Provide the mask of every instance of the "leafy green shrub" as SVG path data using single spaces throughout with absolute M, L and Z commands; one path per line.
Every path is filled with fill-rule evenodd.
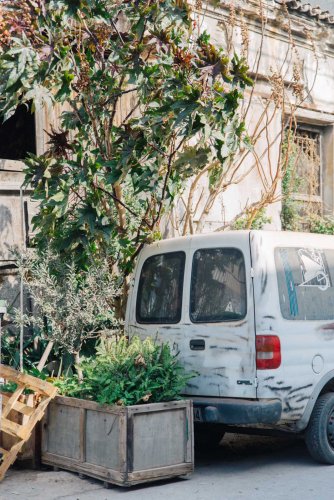
M 298 153 L 296 144 L 294 142 L 294 135 L 292 131 L 288 131 L 282 145 L 282 169 L 284 173 L 282 180 L 282 201 L 281 222 L 283 230 L 294 231 L 299 231 L 302 220 L 300 213 L 302 208 L 302 204 L 300 201 L 293 199 L 293 193 L 298 192 L 302 184 L 303 179 L 299 177 L 296 170 L 296 166 L 298 158 Z
M 325 234 L 333 235 L 334 233 L 334 220 L 332 217 L 328 216 L 323 217 L 321 216 L 314 215 L 310 217 L 309 218 L 310 232 L 314 233 Z
M 118 339 L 103 339 L 98 347 L 96 356 L 85 359 L 80 366 L 83 376 L 82 382 L 76 375 L 55 382 L 63 395 L 93 400 L 103 404 L 131 405 L 149 402 L 159 402 L 180 399 L 180 394 L 188 381 L 195 374 L 187 374 L 182 366 L 171 352 L 169 345 L 165 344 L 160 345 L 151 338 L 147 338 L 143 341 L 138 337 L 134 337 L 130 340 L 123 336 Z
M 38 363 L 47 345 L 47 340 L 41 337 L 41 332 L 38 330 L 33 328 L 29 330 L 28 334 L 24 336 L 23 349 L 23 366 L 24 372 L 31 373 L 35 370 L 35 367 Z M 20 338 L 17 329 L 13 328 L 7 326 L 2 332 L 1 343 L 1 362 L 16 369 L 18 369 L 20 365 Z M 36 349 L 34 345 L 37 336 L 38 340 L 38 348 Z
M 258 211 L 252 221 L 252 222 L 249 228 L 249 223 L 250 213 L 247 211 L 235 221 L 233 225 L 233 229 L 239 230 L 248 229 L 252 229 L 256 230 L 258 229 L 262 229 L 265 224 L 272 222 L 272 218 L 266 215 L 265 207 L 258 210 Z

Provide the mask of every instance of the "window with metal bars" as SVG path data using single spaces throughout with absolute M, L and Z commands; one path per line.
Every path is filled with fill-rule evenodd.
M 285 197 L 283 200 L 282 212 L 283 216 L 282 225 L 284 229 L 303 231 L 311 231 L 311 221 L 318 217 L 322 217 L 323 213 L 322 180 L 322 129 L 313 127 L 308 125 L 299 125 L 294 132 L 287 136 L 286 140 L 289 145 L 289 154 L 287 168 L 287 176 L 283 181 L 283 193 Z
M 295 193 L 301 200 L 308 201 L 321 202 L 321 132 L 298 127 L 295 134 L 294 139 L 296 160 L 295 161 L 295 167 L 296 175 L 298 178 L 298 183 L 296 183 Z

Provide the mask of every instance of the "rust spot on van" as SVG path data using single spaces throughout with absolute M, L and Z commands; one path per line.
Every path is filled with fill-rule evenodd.
M 327 324 L 322 326 L 318 328 L 319 333 L 323 334 L 322 335 L 322 338 L 327 341 L 330 341 L 334 339 L 334 323 L 329 323 Z
M 330 323 L 325 325 L 324 325 L 321 327 L 319 328 L 322 330 L 334 330 L 334 323 Z

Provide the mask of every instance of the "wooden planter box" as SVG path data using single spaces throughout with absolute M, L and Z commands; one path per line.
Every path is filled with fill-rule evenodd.
M 151 481 L 189 474 L 193 471 L 194 463 L 193 440 L 193 410 L 191 401 L 176 401 L 165 403 L 155 403 L 124 407 L 114 406 L 102 406 L 97 403 L 73 398 L 57 397 L 49 406 L 42 427 L 42 463 L 73 471 L 111 483 L 122 486 L 128 486 Z

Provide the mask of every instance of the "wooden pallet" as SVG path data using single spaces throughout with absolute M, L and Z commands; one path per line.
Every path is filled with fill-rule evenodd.
M 13 443 L 10 449 L 0 448 L 0 481 L 2 481 L 7 470 L 13 463 L 24 444 L 29 438 L 37 422 L 41 420 L 49 403 L 57 395 L 57 388 L 51 384 L 35 377 L 21 373 L 5 365 L 0 365 L 0 378 L 4 379 L 8 382 L 14 382 L 17 386 L 16 390 L 8 396 L 2 395 L 2 410 L 0 424 L 1 432 L 9 435 L 15 438 Z M 22 414 L 22 423 L 14 422 L 11 418 L 11 413 L 13 410 Z M 28 388 L 34 395 L 25 398 L 24 393 Z

